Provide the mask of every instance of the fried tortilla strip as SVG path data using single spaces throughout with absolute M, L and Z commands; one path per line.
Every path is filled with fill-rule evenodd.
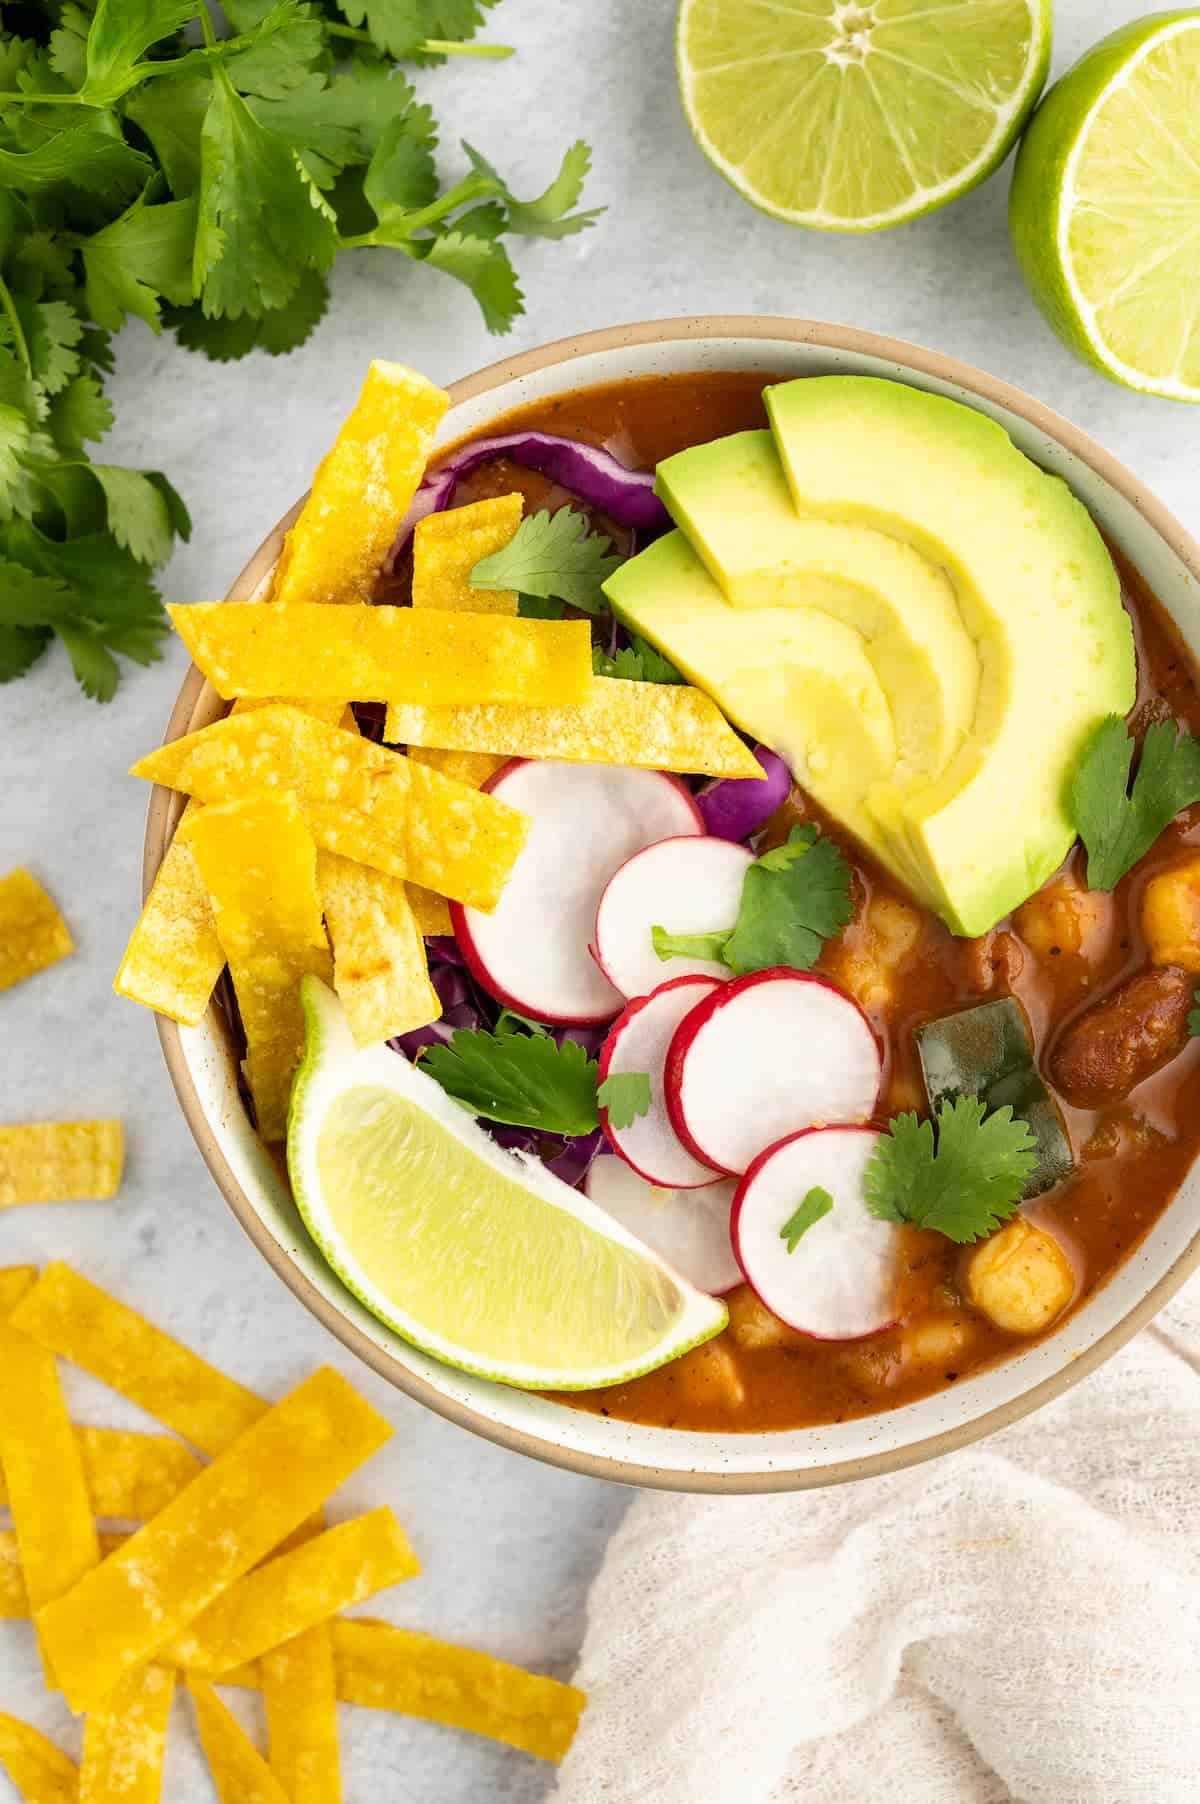
M 509 761 L 507 756 L 488 753 L 411 746 L 406 749 L 410 760 L 421 763 L 451 779 L 479 789 Z
M 453 931 L 447 898 L 409 882 L 406 886 L 409 903 L 418 932 L 424 937 L 439 937 L 451 935 Z
M 94 1516 L 145 1521 L 156 1514 L 202 1470 L 198 1460 L 182 1443 L 168 1436 L 75 1425 L 74 1429 Z M 0 1472 L 0 1507 L 6 1502 L 7 1492 Z
M 283 705 L 248 716 L 232 716 L 158 750 L 139 762 L 131 773 L 216 803 L 289 790 L 298 797 L 317 845 L 326 850 L 405 878 L 439 894 L 488 911 L 493 909 L 529 833 L 529 818 L 509 806 L 343 729 L 329 728 Z
M 212 903 L 218 936 L 228 964 L 246 1038 L 246 1071 L 263 1139 L 280 1140 L 285 1133 L 291 1082 L 303 1052 L 304 1026 L 299 987 L 303 975 L 314 974 L 329 983 L 333 974 L 316 882 L 316 847 L 296 797 L 287 793 L 206 807 L 181 828 L 181 835 L 193 852 Z
M 597 677 L 577 704 L 519 708 L 490 704 L 432 707 L 393 703 L 389 706 L 385 734 L 386 741 L 466 752 L 627 765 L 724 777 L 762 777 L 761 766 L 709 697 L 694 687 Z
M 134 1670 L 121 1680 L 99 1708 L 89 1713 L 85 1724 L 79 1782 L 79 1804 L 160 1804 L 168 1721 L 175 1688 L 175 1673 L 167 1667 L 151 1664 Z
M 340 1700 L 374 1708 L 391 1710 L 478 1733 L 551 1761 L 560 1761 L 569 1747 L 586 1699 L 577 1688 L 523 1670 L 482 1653 L 376 1620 L 338 1618 L 331 1624 Z
M 283 689 L 304 687 L 316 695 L 374 702 L 408 701 L 426 705 L 488 702 L 530 705 L 582 701 L 592 681 L 591 641 L 588 621 L 509 618 L 385 605 L 332 611 L 323 605 L 299 602 L 285 607 L 213 602 L 169 606 L 172 621 L 199 668 L 222 696 L 275 696 Z
M 520 524 L 523 508 L 523 495 L 512 493 L 426 516 L 416 525 L 413 541 L 412 607 L 517 616 L 518 598 L 516 591 L 471 589 L 469 577 L 477 562 L 508 545 Z
M 188 1683 L 195 1710 L 199 1735 L 220 1804 L 292 1804 L 281 1785 L 239 1724 L 206 1681 L 194 1676 Z
M 45 969 L 72 953 L 74 947 L 69 929 L 54 900 L 26 869 L 18 867 L 0 880 L 0 992 Z
M 37 1281 L 38 1268 L 32 1264 L 0 1268 L 0 1320 L 8 1316 Z
M 51 1262 L 14 1313 L 11 1324 L 44 1347 L 84 1369 L 211 1456 L 220 1453 L 264 1414 L 268 1406 L 263 1400 L 61 1262 Z
M 314 476 L 312 488 L 296 524 L 288 533 L 275 575 L 271 599 L 281 602 L 345 603 L 370 601 L 374 584 L 423 475 L 438 425 L 449 405 L 449 397 L 416 372 L 401 365 L 373 360 L 357 402 Z
M 317 882 L 333 952 L 333 981 L 357 1045 L 366 1047 L 427 1024 L 441 1016 L 441 1002 L 430 981 L 424 945 L 403 880 L 323 851 L 317 859 Z
M 331 1368 L 321 1368 L 259 1419 L 150 1522 L 64 1596 L 44 1608 L 35 1619 L 70 1707 L 83 1711 L 93 1708 L 124 1675 L 173 1641 L 213 1601 L 261 1560 L 391 1436 L 390 1425 Z
M 7 1772 L 24 1804 L 79 1804 L 79 1772 L 75 1764 L 41 1733 L 22 1720 L 0 1711 L 0 1768 Z
M 262 1657 L 261 1680 L 268 1735 L 269 1765 L 291 1804 L 342 1804 L 338 1727 L 336 1677 L 329 1624 L 321 1623 Z
M 14 1206 L 89 1200 L 106 1200 L 117 1194 L 123 1166 L 123 1135 L 120 1120 L 98 1120 L 0 1125 L 0 1209 Z
M 0 1530 L 0 1620 L 30 1620 L 32 1612 L 24 1577 L 16 1534 L 11 1530 Z M 114 1551 L 129 1538 L 128 1534 L 109 1531 L 100 1531 L 98 1538 L 102 1558 Z M 223 1677 L 221 1683 L 232 1682 Z

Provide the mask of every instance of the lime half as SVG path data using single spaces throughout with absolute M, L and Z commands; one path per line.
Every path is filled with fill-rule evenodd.
M 309 1232 L 338 1276 L 379 1319 L 432 1356 L 473 1373 L 524 1388 L 579 1389 L 616 1383 L 657 1367 L 720 1331 L 728 1317 L 723 1303 L 695 1289 L 604 1213 L 536 1162 L 504 1151 L 428 1076 L 385 1047 L 357 1050 L 334 995 L 315 977 L 302 985 L 307 1031 L 305 1055 L 292 1092 L 287 1158 L 294 1195 Z
M 1050 56 L 1051 0 L 681 0 L 676 41 L 683 106 L 699 146 L 726 178 L 755 205 L 787 222 L 831 230 L 866 232 L 902 223 L 940 206 L 983 180 L 1005 157 L 1042 88 Z
M 1184 401 L 1200 402 L 1200 10 L 1145 17 L 1113 34 L 1090 51 L 1048 94 L 1024 137 L 1014 174 L 1009 213 L 1015 248 L 1034 297 L 1062 338 L 1085 359 L 1128 387 Z

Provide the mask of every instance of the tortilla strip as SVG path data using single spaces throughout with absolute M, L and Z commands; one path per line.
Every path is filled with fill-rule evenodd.
M 171 1437 L 74 1425 L 93 1515 L 98 1517 L 146 1520 L 159 1512 L 201 1470 L 200 1464 L 184 1445 Z M 7 1503 L 7 1490 L 0 1471 L 0 1507 Z
M 326 727 L 286 706 L 272 706 L 252 716 L 231 716 L 154 752 L 134 766 L 132 774 L 176 788 L 213 803 L 290 790 L 298 797 L 318 846 L 489 912 L 494 907 L 529 832 L 529 818 L 507 805 L 347 731 Z
M 436 1020 L 442 1012 L 440 1000 L 430 981 L 424 946 L 403 880 L 323 851 L 317 858 L 317 882 L 333 952 L 333 981 L 355 1041 L 360 1047 L 376 1044 Z
M 256 1564 L 392 1436 L 390 1425 L 331 1368 L 321 1368 L 261 1417 L 148 1524 L 65 1595 L 38 1612 L 36 1621 L 68 1703 L 76 1710 L 90 1710 L 130 1671 L 173 1641 L 219 1595 Z
M 25 1804 L 79 1804 L 79 1772 L 75 1764 L 41 1733 L 22 1720 L 0 1711 L 0 1767 L 7 1772 Z
M 312 487 L 297 522 L 288 534 L 275 572 L 272 599 L 281 602 L 345 603 L 369 601 L 376 579 L 425 470 L 436 431 L 449 404 L 449 396 L 414 371 L 394 362 L 372 361 L 355 407 L 343 424 L 332 447 L 315 472 Z
M 506 756 L 488 753 L 410 746 L 405 749 L 411 761 L 419 762 L 449 778 L 480 790 L 509 760 Z
M 342 1804 L 337 1708 L 337 1686 L 329 1624 L 319 1624 L 261 1658 L 261 1682 L 267 1724 L 270 1768 L 291 1804 Z
M 496 705 L 426 707 L 393 703 L 389 706 L 384 737 L 389 742 L 511 757 L 552 758 L 732 777 L 762 777 L 762 767 L 707 695 L 695 687 L 597 677 L 577 704 L 561 697 L 555 706 L 518 708 Z
M 521 493 L 511 493 L 426 516 L 416 526 L 413 539 L 412 607 L 517 616 L 519 599 L 515 590 L 472 590 L 468 578 L 477 563 L 509 543 L 520 524 L 524 502 Z
M 18 867 L 0 879 L 0 992 L 45 969 L 72 953 L 74 946 L 67 924 L 53 899 L 28 870 Z
M 85 1722 L 79 1784 L 79 1804 L 160 1804 L 168 1720 L 175 1687 L 175 1673 L 168 1668 L 152 1664 L 135 1670 L 119 1683 L 101 1707 L 90 1712 Z
M 0 1620 L 30 1620 L 32 1612 L 24 1577 L 16 1535 L 12 1530 L 0 1530 Z M 126 1533 L 101 1530 L 98 1536 L 100 1551 L 102 1558 L 119 1548 L 130 1536 Z M 230 1682 L 223 1675 L 221 1683 Z
M 10 1324 L 59 1356 L 84 1369 L 211 1456 L 221 1452 L 264 1414 L 268 1406 L 263 1400 L 61 1262 L 51 1262 L 12 1316 Z
M 35 1265 L 18 1265 L 0 1268 L 0 1320 L 7 1317 L 37 1281 L 38 1269 Z
M 233 1716 L 204 1679 L 193 1677 L 188 1684 L 195 1710 L 199 1735 L 209 1766 L 214 1786 L 221 1804 L 292 1804 L 279 1782 Z
M 406 886 L 409 903 L 418 932 L 424 937 L 439 937 L 452 935 L 453 930 L 447 898 L 409 882 Z
M 416 1576 L 421 1567 L 392 1510 L 381 1508 L 333 1527 L 255 1569 L 221 1595 L 162 1655 L 174 1663 L 213 1676 L 253 1660 L 382 1589 Z
M 338 609 L 306 602 L 262 607 L 222 601 L 168 606 L 170 617 L 196 664 L 223 697 L 269 697 L 303 688 L 318 697 L 347 697 L 356 702 L 408 701 L 426 705 L 489 702 L 529 705 L 579 702 L 593 681 L 590 630 L 588 621 L 509 618 L 386 605 Z
M 37 1204 L 108 1200 L 118 1192 L 123 1164 L 123 1134 L 120 1120 L 91 1121 L 30 1123 L 0 1126 L 0 1208 Z

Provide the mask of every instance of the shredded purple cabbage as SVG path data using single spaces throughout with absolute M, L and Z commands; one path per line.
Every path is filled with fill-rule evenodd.
M 747 839 L 762 826 L 787 798 L 792 785 L 791 773 L 781 758 L 763 745 L 755 745 L 753 753 L 763 768 L 766 780 L 752 779 L 719 779 L 704 787 L 695 798 L 709 835 L 740 842 Z

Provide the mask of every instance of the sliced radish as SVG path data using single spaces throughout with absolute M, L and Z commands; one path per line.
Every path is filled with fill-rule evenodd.
M 626 1127 L 614 1128 L 605 1109 L 600 1110 L 603 1131 L 614 1149 L 649 1185 L 680 1190 L 713 1184 L 713 1169 L 696 1159 L 681 1143 L 669 1119 L 664 1093 L 664 1067 L 671 1040 L 684 1016 L 721 984 L 709 977 L 684 977 L 671 980 L 648 995 L 630 1002 L 613 1026 L 599 1056 L 599 1082 L 624 1072 L 646 1072 L 650 1081 L 651 1102 L 649 1111 Z
M 719 961 L 700 958 L 659 959 L 652 944 L 652 927 L 658 923 L 675 935 L 730 931 L 736 923 L 745 874 L 755 856 L 739 844 L 720 838 L 691 836 L 660 841 L 638 852 L 614 873 L 603 892 L 595 919 L 594 955 L 609 980 L 625 997 L 644 996 L 669 978 L 696 974 L 723 979 L 731 974 Z
M 763 1148 L 806 1127 L 867 1119 L 876 1104 L 882 1071 L 880 1052 L 870 1026 L 855 1002 L 823 978 L 788 968 L 772 968 L 725 984 L 701 1001 L 678 1027 L 668 1052 L 665 1079 L 666 1098 L 672 1126 L 690 1152 L 717 1171 L 742 1173 Z
M 812 1128 L 782 1140 L 756 1157 L 736 1191 L 731 1227 L 734 1250 L 745 1278 L 766 1307 L 792 1328 L 819 1339 L 850 1340 L 877 1333 L 896 1322 L 901 1233 L 895 1225 L 878 1219 L 867 1209 L 863 1185 L 864 1170 L 881 1135 L 867 1126 Z M 826 1191 L 834 1206 L 803 1232 L 790 1253 L 782 1230 L 814 1187 Z
M 474 976 L 493 996 L 519 1012 L 553 1024 L 605 1021 L 617 1013 L 623 1002 L 588 950 L 600 895 L 612 873 L 639 849 L 662 839 L 704 832 L 698 810 L 686 786 L 668 774 L 634 768 L 514 759 L 484 785 L 491 793 L 531 816 L 531 832 L 493 914 L 451 903 L 451 916 L 458 943 Z
M 719 1295 L 742 1281 L 730 1238 L 730 1211 L 737 1185 L 731 1180 L 718 1181 L 698 1190 L 657 1189 L 644 1181 L 620 1158 L 601 1155 L 592 1164 L 585 1185 L 586 1195 L 699 1289 Z

